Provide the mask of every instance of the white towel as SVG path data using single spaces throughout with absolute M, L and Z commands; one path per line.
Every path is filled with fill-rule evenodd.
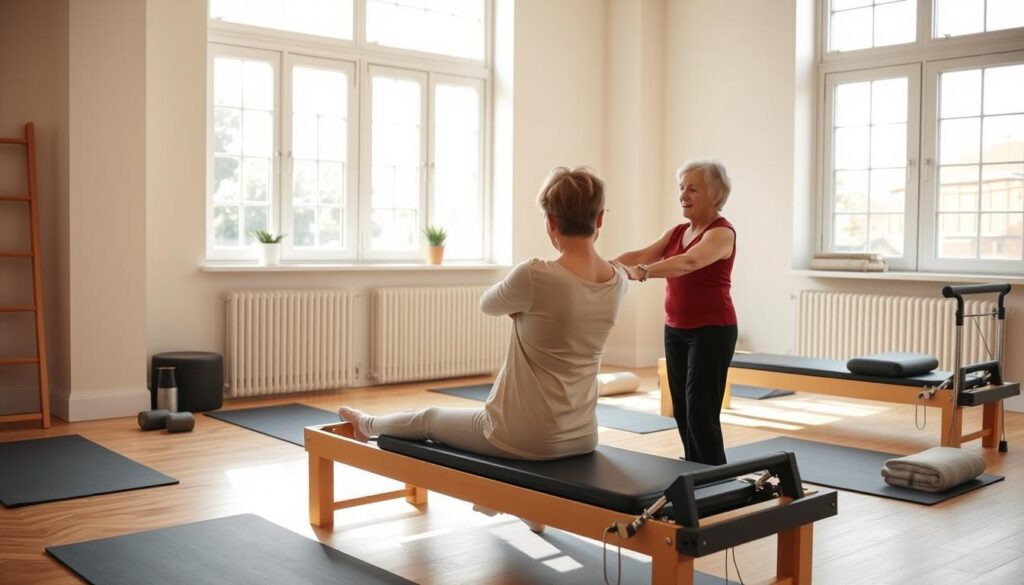
M 899 487 L 904 487 L 931 492 L 940 492 L 975 478 L 985 471 L 985 461 L 980 455 L 959 448 L 945 447 L 935 447 L 919 453 L 886 461 L 881 471 L 882 476 L 887 484 Z

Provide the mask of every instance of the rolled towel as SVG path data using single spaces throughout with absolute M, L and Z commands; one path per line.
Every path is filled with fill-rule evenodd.
M 974 479 L 985 471 L 985 463 L 981 455 L 958 448 L 946 447 L 935 447 L 919 453 L 886 461 L 881 471 L 886 484 L 931 492 L 940 492 Z
M 597 375 L 599 396 L 607 396 L 628 393 L 636 391 L 640 385 L 640 381 L 636 374 L 629 372 L 616 372 L 614 373 L 603 373 Z

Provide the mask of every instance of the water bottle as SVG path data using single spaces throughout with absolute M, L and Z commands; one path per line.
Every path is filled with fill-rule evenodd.
M 158 368 L 157 397 L 157 409 L 164 409 L 173 412 L 177 412 L 177 386 L 175 376 L 175 367 L 171 366 L 162 366 Z

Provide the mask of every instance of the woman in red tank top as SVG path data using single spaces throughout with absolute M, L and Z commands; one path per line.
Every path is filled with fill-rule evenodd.
M 644 248 L 622 254 L 615 260 L 625 266 L 630 278 L 642 282 L 652 278 L 666 278 L 665 314 L 665 352 L 668 378 L 675 416 L 687 460 L 715 465 L 726 463 L 720 420 L 721 404 L 724 396 L 727 372 L 734 352 L 738 333 L 736 313 L 730 295 L 731 275 L 736 249 L 735 228 L 720 213 L 730 195 L 731 183 L 724 166 L 715 160 L 695 160 L 687 163 L 677 171 L 684 222 L 666 231 L 656 242 Z

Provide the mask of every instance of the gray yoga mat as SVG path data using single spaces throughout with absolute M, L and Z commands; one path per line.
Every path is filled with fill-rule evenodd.
M 207 416 L 300 446 L 304 446 L 304 427 L 340 422 L 337 413 L 296 403 L 290 404 L 232 410 L 225 410 L 203 413 Z
M 802 481 L 828 487 L 927 505 L 932 505 L 973 490 L 1003 480 L 1003 476 L 984 474 L 975 479 L 943 492 L 933 493 L 891 486 L 885 483 L 879 472 L 886 461 L 901 455 L 835 445 L 786 437 L 778 437 L 767 440 L 725 449 L 728 461 L 735 461 L 781 451 L 794 451 Z
M 67 435 L 55 437 L 0 443 L 0 500 L 7 508 L 158 486 L 177 484 L 178 480 L 163 474 L 77 435 Z
M 143 583 L 166 585 L 316 585 L 338 584 L 361 585 L 407 585 L 413 582 L 281 527 L 255 515 L 245 514 L 68 545 L 48 547 L 46 551 L 92 585 L 137 585 Z
M 758 387 L 735 384 L 731 387 L 731 396 L 757 400 L 762 400 L 795 394 L 793 391 L 786 390 L 762 388 Z
M 597 408 L 597 416 L 600 426 L 642 434 L 667 430 L 676 428 L 675 420 L 668 417 L 630 410 L 615 406 L 598 403 Z M 485 402 L 491 390 L 492 384 L 482 384 L 457 387 L 429 389 L 430 391 Z

